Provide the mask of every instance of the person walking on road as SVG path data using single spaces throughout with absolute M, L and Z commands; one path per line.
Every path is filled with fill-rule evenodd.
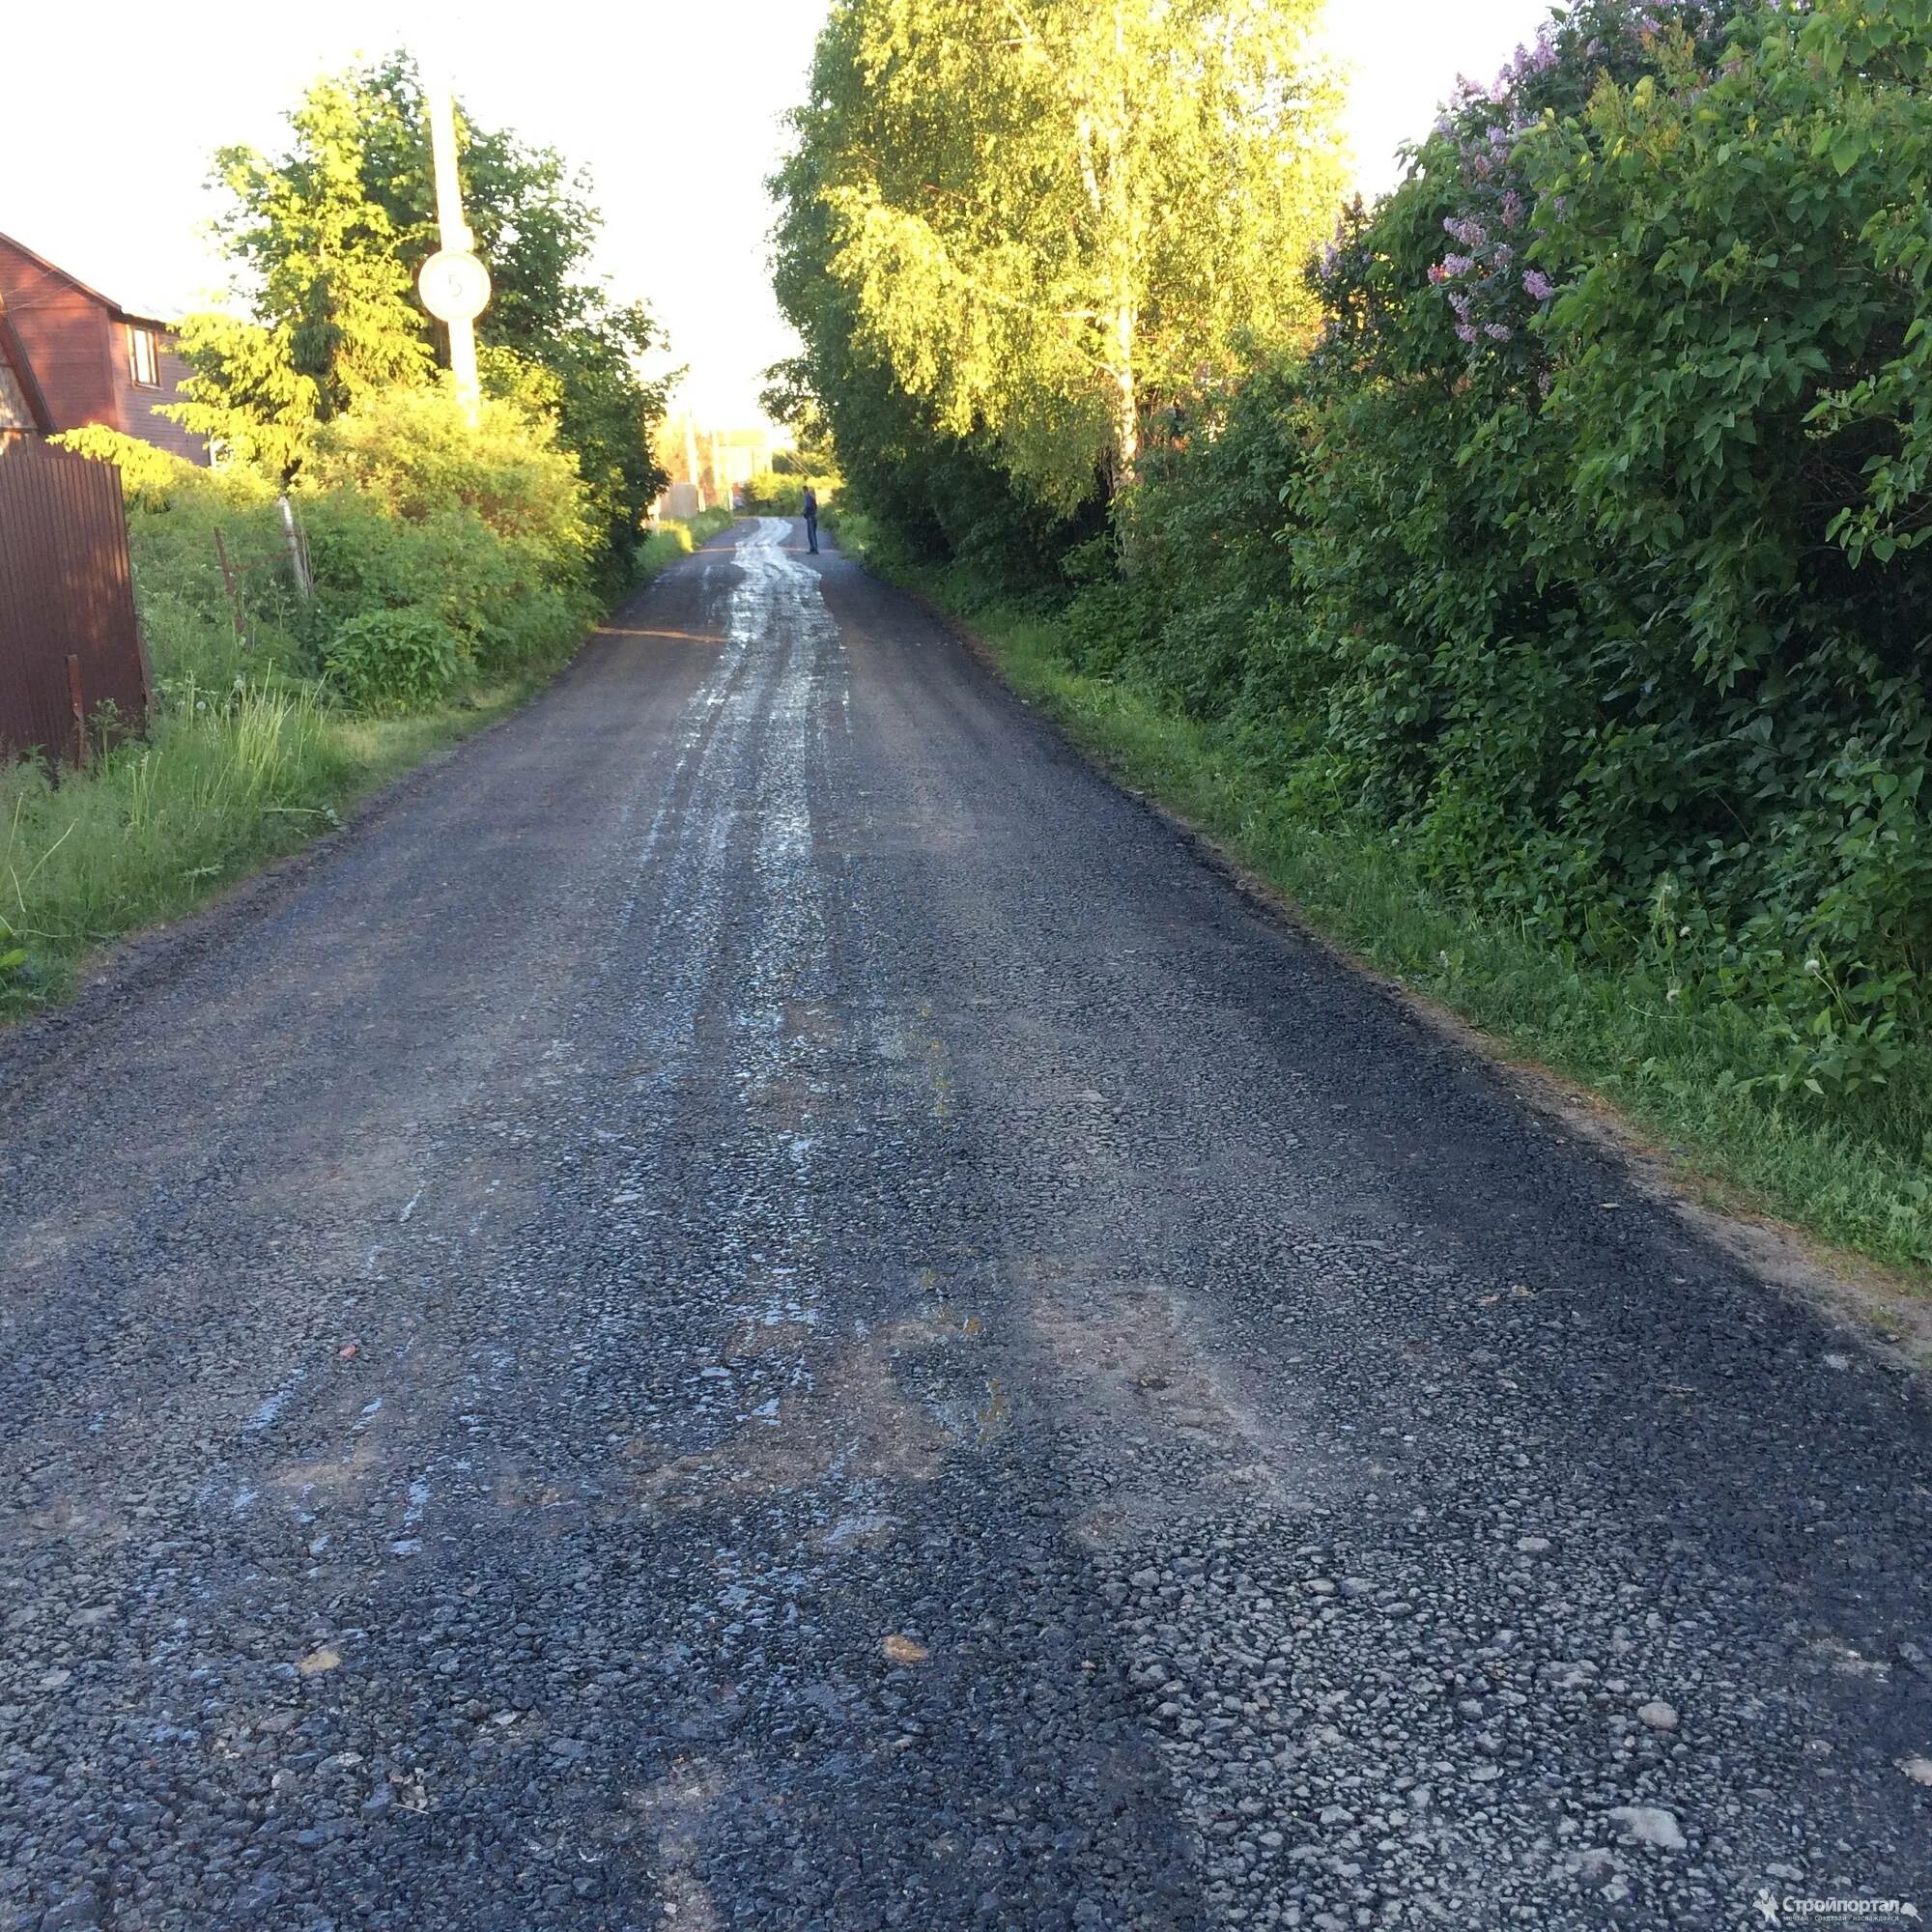
M 817 554 L 819 548 L 817 539 L 818 504 L 814 490 L 809 484 L 803 490 L 803 513 L 810 554 Z

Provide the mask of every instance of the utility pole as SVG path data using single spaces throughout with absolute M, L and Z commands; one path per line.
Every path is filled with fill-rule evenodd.
M 473 324 L 490 298 L 490 281 L 486 269 L 473 252 L 474 239 L 463 216 L 457 160 L 452 90 L 440 68 L 426 86 L 426 103 L 430 125 L 440 247 L 424 265 L 418 282 L 426 307 L 447 325 L 452 376 L 457 397 L 472 429 L 479 420 L 480 396 Z

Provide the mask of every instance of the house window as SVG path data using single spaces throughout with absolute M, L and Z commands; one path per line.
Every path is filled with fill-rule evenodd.
M 156 343 L 154 331 L 131 324 L 128 329 L 128 355 L 130 376 L 135 386 L 156 388 L 160 386 Z

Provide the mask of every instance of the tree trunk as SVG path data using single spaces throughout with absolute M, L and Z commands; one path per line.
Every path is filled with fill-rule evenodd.
M 1113 486 L 1116 495 L 1132 485 L 1137 477 L 1139 446 L 1138 403 L 1135 364 L 1137 316 L 1130 296 L 1123 289 L 1115 311 L 1112 378 L 1115 393 L 1113 401 Z

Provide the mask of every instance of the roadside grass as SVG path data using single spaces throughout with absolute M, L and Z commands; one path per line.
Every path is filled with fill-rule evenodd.
M 736 513 L 724 507 L 713 507 L 687 521 L 662 521 L 660 527 L 646 537 L 639 552 L 638 584 L 643 584 L 736 521 Z
M 86 771 L 53 781 L 38 763 L 0 764 L 0 1023 L 69 998 L 90 954 L 104 944 L 186 914 L 266 864 L 289 854 L 337 824 L 355 803 L 520 705 L 551 680 L 569 652 L 513 678 L 466 690 L 447 705 L 400 716 L 363 716 L 337 706 L 318 682 L 296 674 L 271 638 L 239 677 L 229 619 L 158 598 L 142 612 L 165 704 L 146 737 L 98 749 Z M 733 519 L 711 511 L 689 526 L 668 523 L 645 543 L 636 582 L 642 585 Z
M 1433 890 L 1386 832 L 1367 825 L 1311 823 L 1254 763 L 1233 733 L 1179 715 L 1131 684 L 1109 682 L 1070 669 L 1052 616 L 980 600 L 968 582 L 914 568 L 880 549 L 867 520 L 848 511 L 835 519 L 840 547 L 970 623 L 1009 683 L 1119 779 L 1158 801 L 1287 897 L 1309 923 L 1364 961 L 1463 1016 L 1515 1058 L 1538 1065 L 1605 1098 L 1713 1205 L 1764 1212 L 1904 1273 L 1921 1290 L 1932 1284 L 1932 1081 L 1919 1053 L 1890 1085 L 1822 1102 L 1736 1086 L 1781 1057 L 1767 1019 L 1749 1007 L 1723 1004 L 1687 1014 L 1674 1010 L 1660 980 L 1562 955 Z

